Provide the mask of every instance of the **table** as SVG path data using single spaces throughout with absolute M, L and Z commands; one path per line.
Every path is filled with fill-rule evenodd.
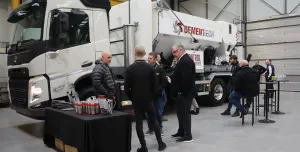
M 132 117 L 130 114 L 117 111 L 114 111 L 112 115 L 108 116 L 100 115 L 93 116 L 87 115 L 79 115 L 74 112 L 76 111 L 64 111 L 56 109 L 51 108 L 47 108 L 45 112 L 44 139 L 44 144 L 52 148 L 55 148 L 55 138 L 60 139 L 65 144 L 77 148 L 79 152 L 131 152 L 131 148 L 132 120 L 131 122 Z
M 286 113 L 282 112 L 281 112 L 279 108 L 280 108 L 280 83 L 285 82 L 289 82 L 285 80 L 286 81 L 277 81 L 278 85 L 278 94 L 277 99 L 278 97 L 277 102 L 277 108 L 275 112 L 272 112 L 272 114 L 278 115 L 282 115 Z
M 265 117 L 266 115 L 265 119 L 261 120 L 260 120 L 257 122 L 264 123 L 275 123 L 275 122 L 274 120 L 270 120 L 268 117 L 269 107 L 269 90 L 266 86 L 266 93 L 264 101 L 264 108 L 266 109 L 265 112 Z M 270 84 L 274 82 L 272 82 L 261 82 L 258 84 Z

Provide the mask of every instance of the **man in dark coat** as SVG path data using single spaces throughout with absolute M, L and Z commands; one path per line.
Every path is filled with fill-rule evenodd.
M 174 138 L 180 138 L 176 140 L 178 141 L 176 142 L 193 142 L 193 139 L 191 131 L 191 114 L 190 112 L 192 101 L 196 91 L 195 88 L 195 77 L 196 73 L 195 64 L 193 60 L 191 58 L 185 51 L 183 45 L 179 44 L 173 46 L 172 51 L 173 56 L 175 57 L 178 62 L 177 63 L 173 73 L 171 86 L 172 88 L 172 93 L 173 97 L 176 97 L 177 115 L 179 123 L 179 127 L 177 133 L 171 136 Z
M 135 51 L 136 61 L 126 69 L 125 74 L 125 79 L 124 86 L 125 92 L 128 97 L 132 102 L 135 114 L 136 122 L 136 129 L 137 133 L 141 146 L 136 152 L 147 152 L 148 150 L 147 148 L 143 130 L 143 119 L 146 112 L 149 119 L 149 123 L 153 128 L 159 145 L 158 150 L 161 151 L 166 148 L 166 144 L 162 140 L 160 128 L 156 117 L 154 104 L 152 103 L 157 95 L 156 82 L 156 73 L 154 67 L 149 64 L 143 59 L 146 53 L 144 46 L 136 46 Z
M 95 64 L 96 64 L 92 72 L 92 74 L 91 76 L 94 89 L 96 95 L 104 95 L 109 99 L 114 99 L 116 90 L 115 89 L 115 82 L 113 76 L 113 74 L 109 66 L 109 65 L 111 62 L 112 56 L 111 52 L 107 51 L 103 51 L 101 55 L 101 59 L 97 60 L 96 60 Z
M 266 72 L 266 68 L 265 68 L 259 64 L 259 60 L 258 62 L 257 60 L 255 64 L 252 68 L 256 69 L 259 74 L 260 75 L 264 74 Z
M 230 102 L 235 106 L 236 106 L 239 111 L 240 111 L 242 116 L 247 114 L 251 104 L 253 101 L 253 97 L 259 94 L 259 77 L 260 77 L 258 73 L 255 69 L 249 67 L 248 62 L 245 60 L 241 60 L 240 63 L 241 68 L 239 72 L 237 73 L 235 85 L 234 89 L 229 98 L 229 102 Z M 242 97 L 246 98 L 246 103 L 245 107 L 242 107 L 240 100 Z
M 259 74 L 260 75 L 264 74 L 266 72 L 266 68 L 265 68 L 259 64 L 259 60 L 258 62 L 257 60 L 255 64 L 252 68 L 256 69 Z
M 232 74 L 230 80 L 230 93 L 228 94 L 231 94 L 233 90 L 235 85 L 236 77 L 237 74 L 240 69 L 240 67 L 237 56 L 236 55 L 232 55 L 231 57 L 230 55 L 230 64 L 232 65 L 231 72 Z M 230 113 L 232 106 L 232 105 L 229 101 L 228 106 L 228 108 L 222 113 L 220 114 L 223 115 L 231 115 L 231 111 Z M 236 109 L 235 113 L 231 116 L 233 117 L 237 117 L 240 116 L 239 111 Z
M 162 137 L 164 135 L 163 132 L 162 127 L 163 129 L 162 120 L 162 116 L 165 104 L 166 104 L 167 99 L 166 99 L 164 90 L 167 85 L 168 82 L 165 71 L 164 70 L 157 62 L 158 56 L 156 53 L 152 52 L 148 54 L 148 63 L 154 67 L 156 74 L 156 88 L 157 86 L 156 92 L 157 90 L 154 101 L 155 110 L 158 122 L 161 129 L 161 133 Z M 153 127 L 149 124 L 151 124 L 148 118 L 148 126 L 149 130 L 144 134 L 149 135 L 150 135 L 154 133 Z

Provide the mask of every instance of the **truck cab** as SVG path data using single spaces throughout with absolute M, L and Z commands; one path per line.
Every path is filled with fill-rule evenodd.
M 85 79 L 90 79 L 89 75 L 93 69 L 95 60 L 100 57 L 101 51 L 109 49 L 109 28 L 108 24 L 107 13 L 110 8 L 109 0 L 103 0 L 99 1 L 93 0 L 80 0 L 76 1 L 62 0 L 28 0 L 23 3 L 10 14 L 7 21 L 14 24 L 15 28 L 8 51 L 7 61 L 9 81 L 9 93 L 12 104 L 18 113 L 34 118 L 43 117 L 44 113 L 44 108 L 51 106 L 51 100 L 56 99 L 65 98 L 69 89 L 71 84 L 76 84 L 76 91 L 81 92 L 81 98 L 87 97 L 93 93 L 91 89 L 83 86 L 90 87 L 92 85 L 80 83 Z

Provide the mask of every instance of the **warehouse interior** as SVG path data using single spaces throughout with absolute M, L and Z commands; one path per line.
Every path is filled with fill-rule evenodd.
M 249 54 L 253 56 L 248 64 L 252 67 L 256 61 L 260 61 L 260 65 L 265 66 L 265 60 L 270 59 L 275 67 L 277 75 L 286 76 L 287 82 L 280 84 L 280 108 L 284 115 L 275 115 L 269 114 L 269 119 L 276 121 L 271 124 L 258 123 L 258 120 L 264 119 L 263 110 L 260 108 L 260 115 L 254 117 L 255 124 L 251 126 L 251 115 L 245 116 L 245 124 L 242 124 L 242 119 L 221 116 L 220 114 L 227 106 L 227 102 L 220 106 L 214 107 L 201 104 L 199 115 L 192 116 L 192 130 L 195 142 L 179 144 L 169 137 L 176 132 L 178 123 L 175 111 L 167 114 L 168 121 L 164 122 L 164 133 L 163 140 L 167 143 L 168 147 L 165 151 L 170 152 L 184 151 L 191 152 L 206 151 L 223 152 L 249 152 L 258 151 L 271 152 L 296 151 L 298 146 L 300 119 L 299 104 L 300 90 L 300 50 L 300 41 L 299 37 L 300 31 L 300 0 L 164 0 L 169 4 L 165 8 L 169 7 L 173 10 L 214 21 L 223 21 L 236 24 L 238 28 L 236 51 L 235 52 L 239 59 L 246 59 Z M 0 0 L 0 101 L 0 152 L 52 152 L 56 151 L 44 145 L 43 138 L 44 121 L 32 119 L 17 113 L 6 104 L 3 107 L 2 103 L 9 102 L 9 98 L 7 81 L 8 81 L 7 57 L 6 48 L 13 37 L 14 26 L 8 23 L 7 19 L 12 10 L 28 0 Z M 139 143 L 135 129 L 135 124 L 133 121 L 132 130 L 131 151 L 135 151 L 139 147 Z M 157 151 L 155 135 L 146 136 L 149 151 Z M 128 0 L 110 0 L 112 6 L 120 4 Z M 144 123 L 144 132 L 147 128 L 146 120 Z M 277 83 L 273 87 L 278 88 Z M 266 89 L 264 85 L 260 89 Z

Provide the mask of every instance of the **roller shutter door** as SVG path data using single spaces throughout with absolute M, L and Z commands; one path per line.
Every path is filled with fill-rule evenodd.
M 254 65 L 255 60 L 259 60 L 262 66 L 266 64 L 263 62 L 267 59 L 271 59 L 276 69 L 276 74 L 286 74 L 288 80 L 300 82 L 300 16 L 294 16 L 296 17 L 281 18 L 270 20 L 252 22 L 248 23 L 247 28 L 247 53 L 251 53 L 253 55 L 250 64 L 251 66 Z M 300 84 L 290 84 L 288 85 L 283 85 L 283 90 L 300 90 Z

